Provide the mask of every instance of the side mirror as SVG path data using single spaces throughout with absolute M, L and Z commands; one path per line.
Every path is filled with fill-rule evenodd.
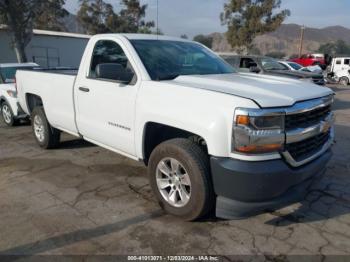
M 249 71 L 252 73 L 260 73 L 260 69 L 256 66 L 251 66 L 250 68 L 249 66 Z
M 115 81 L 126 84 L 129 84 L 132 80 L 134 76 L 134 74 L 132 71 L 125 68 L 120 64 L 116 63 L 106 63 L 102 64 L 98 64 L 96 67 L 96 76 L 97 78 L 114 80 Z

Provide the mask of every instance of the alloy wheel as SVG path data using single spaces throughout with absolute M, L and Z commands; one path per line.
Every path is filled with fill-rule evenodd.
M 2 109 L 2 113 L 4 121 L 8 124 L 11 123 L 12 119 L 12 114 L 10 109 L 8 105 L 6 104 L 4 105 L 3 105 Z
M 188 173 L 181 162 L 173 158 L 165 158 L 160 161 L 157 166 L 156 173 L 156 180 L 158 189 L 165 201 L 169 204 L 174 207 L 182 207 L 186 205 L 189 201 L 191 196 L 191 184 L 190 177 Z
M 43 142 L 45 138 L 45 130 L 43 122 L 40 116 L 39 115 L 35 115 L 33 123 L 34 129 L 34 131 L 35 135 L 39 142 Z

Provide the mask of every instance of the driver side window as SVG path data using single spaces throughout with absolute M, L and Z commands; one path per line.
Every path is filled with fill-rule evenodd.
M 121 47 L 116 42 L 109 40 L 101 40 L 96 43 L 93 51 L 89 74 L 89 78 L 95 79 L 108 80 L 119 80 L 121 77 L 121 72 L 126 72 L 134 75 L 133 80 L 130 82 L 132 83 L 136 82 L 136 75 L 126 55 Z M 105 68 L 109 66 L 111 72 L 109 72 L 102 77 L 98 73 L 99 69 L 103 66 Z M 118 70 L 119 67 L 122 70 Z

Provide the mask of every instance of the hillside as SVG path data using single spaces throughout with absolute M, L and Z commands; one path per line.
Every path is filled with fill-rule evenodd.
M 289 56 L 293 54 L 297 54 L 299 49 L 300 25 L 294 24 L 283 24 L 274 32 L 259 36 L 254 41 L 256 46 L 261 52 L 263 54 L 274 51 L 280 51 L 285 53 Z M 331 26 L 321 29 L 306 27 L 304 38 L 303 53 L 315 52 L 321 44 L 341 39 L 350 44 L 350 29 L 340 26 Z M 214 38 L 213 47 L 214 51 L 223 52 L 233 51 L 227 42 L 224 34 L 220 33 L 214 33 L 210 35 Z M 77 20 L 75 15 L 70 14 L 62 20 L 69 32 L 85 33 L 82 27 Z
M 290 55 L 298 53 L 299 47 L 300 25 L 292 24 L 284 24 L 274 32 L 259 36 L 254 40 L 255 44 L 263 54 L 273 51 L 280 51 L 284 52 L 288 55 Z M 341 39 L 350 44 L 350 29 L 340 26 L 333 26 L 320 29 L 308 27 L 305 29 L 303 53 L 313 52 L 319 48 L 320 44 L 338 40 Z M 212 35 L 214 39 L 213 48 L 216 51 L 227 52 L 232 51 L 223 34 L 217 33 L 213 33 Z

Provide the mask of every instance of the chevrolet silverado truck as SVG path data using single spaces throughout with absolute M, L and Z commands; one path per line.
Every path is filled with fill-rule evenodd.
M 187 220 L 194 220 L 215 210 L 218 217 L 230 219 L 245 217 L 284 206 L 300 200 L 306 193 L 311 183 L 322 175 L 331 156 L 331 146 L 334 134 L 332 106 L 333 92 L 329 89 L 308 82 L 274 76 L 236 73 L 232 67 L 206 47 L 198 43 L 172 37 L 135 34 L 107 34 L 93 36 L 87 45 L 78 71 L 61 70 L 43 71 L 18 71 L 16 76 L 19 100 L 24 111 L 31 115 L 33 133 L 38 145 L 45 149 L 54 148 L 59 145 L 61 130 L 135 160 L 142 161 L 148 166 L 150 184 L 161 207 L 169 213 Z

